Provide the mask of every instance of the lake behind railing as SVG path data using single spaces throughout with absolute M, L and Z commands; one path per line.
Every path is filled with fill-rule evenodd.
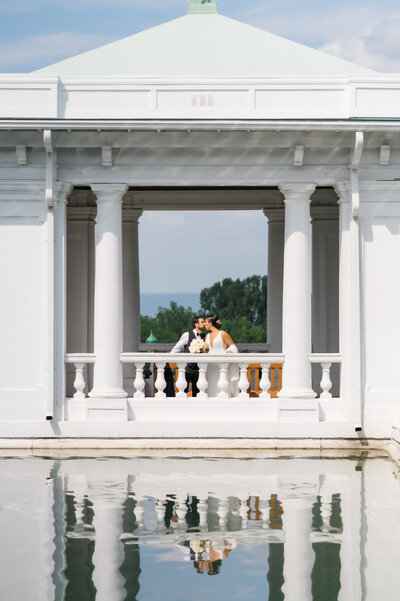
M 400 592 L 400 493 L 399 468 L 385 455 L 368 452 L 350 456 L 314 451 L 290 456 L 241 453 L 234 457 L 223 457 L 215 451 L 212 457 L 161 456 L 159 452 L 151 456 L 68 457 L 64 454 L 54 457 L 14 455 L 0 457 L 0 598 L 6 601 L 90 601 L 263 601 L 359 601 L 398 600 Z

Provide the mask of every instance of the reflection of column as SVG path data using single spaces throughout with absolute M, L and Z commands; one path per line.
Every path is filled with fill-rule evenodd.
M 311 544 L 310 539 L 312 520 L 312 499 L 304 498 L 290 498 L 283 501 L 283 527 L 285 535 L 284 552 L 284 583 L 282 588 L 285 601 L 311 601 L 312 597 L 311 590 L 311 575 L 314 559 L 314 555 Z
M 94 370 L 94 387 L 88 395 L 94 399 L 125 399 L 127 395 L 123 389 L 122 365 L 120 359 L 122 349 L 123 327 L 122 254 L 122 197 L 126 189 L 125 185 L 110 185 L 92 186 L 97 198 L 96 266 L 95 271 L 95 315 L 94 348 L 96 359 Z M 112 416 L 112 403 L 104 404 L 108 419 L 126 419 L 127 414 L 126 400 Z M 94 410 L 99 408 L 93 405 Z
M 139 578 L 141 573 L 140 562 L 140 551 L 138 539 L 133 536 L 124 544 L 124 560 L 120 569 L 122 574 L 125 579 L 126 599 L 130 601 L 136 601 L 140 588 Z M 134 520 L 133 507 L 134 503 L 133 499 L 127 499 L 125 504 L 123 517 L 124 533 L 129 532 L 133 534 L 136 528 Z
M 64 478 L 61 469 L 61 461 L 55 461 L 50 472 L 50 477 L 47 481 L 49 500 L 51 505 L 45 515 L 53 517 L 52 524 L 53 528 L 46 526 L 42 531 L 44 535 L 48 534 L 49 538 L 47 541 L 43 541 L 48 555 L 48 560 L 46 563 L 50 570 L 52 567 L 51 580 L 52 584 L 48 587 L 49 599 L 64 599 L 66 589 L 65 572 L 67 565 L 67 560 L 65 552 L 65 540 L 66 528 L 65 513 L 66 515 Z M 42 596 L 43 600 L 47 597 Z
M 285 212 L 284 208 L 271 208 L 269 209 L 264 209 L 264 213 L 268 219 L 268 266 L 267 289 L 267 339 L 270 352 L 282 352 L 282 311 L 283 289 L 283 268 L 284 246 L 284 216 Z
M 66 344 L 68 353 L 80 353 L 93 352 L 93 314 L 94 248 L 95 207 L 85 207 L 69 206 L 67 212 L 67 339 Z M 72 397 L 74 393 L 73 383 L 75 376 L 74 365 L 67 365 L 67 396 Z M 90 387 L 91 382 L 87 381 Z
M 313 305 L 312 315 L 313 335 L 313 353 L 339 353 L 339 347 L 339 250 L 339 230 L 338 223 L 339 213 L 337 205 L 311 206 L 312 226 L 312 261 L 313 269 L 312 286 L 313 290 L 312 299 Z M 333 384 L 332 395 L 338 397 L 338 365 L 333 365 L 331 371 L 331 377 Z M 314 389 L 318 391 L 322 375 L 318 365 L 313 375 L 314 379 Z
M 123 543 L 119 540 L 123 530 L 123 521 L 122 500 L 116 496 L 109 499 L 92 497 L 94 513 L 93 524 L 95 531 L 95 548 L 93 556 L 94 569 L 93 574 L 93 581 L 97 592 L 95 601 L 121 601 L 126 598 L 126 592 L 124 588 L 124 579 L 120 571 L 125 557 Z
M 285 355 L 285 362 L 283 372 L 283 389 L 277 394 L 280 399 L 312 399 L 316 396 L 311 387 L 311 368 L 309 360 L 309 355 L 311 351 L 311 243 L 310 220 L 310 197 L 315 188 L 314 184 L 286 184 L 280 187 L 285 197 L 285 238 L 284 261 L 283 306 L 283 351 Z
M 361 493 L 361 483 L 362 471 L 354 471 L 345 481 L 346 485 L 341 495 L 341 517 L 343 525 L 342 542 L 340 548 L 340 562 L 341 566 L 340 575 L 340 583 L 341 585 L 338 597 L 338 601 L 357 601 L 362 598 L 361 575 Z
M 123 350 L 126 352 L 136 352 L 139 350 L 140 337 L 140 282 L 139 259 L 138 231 L 139 219 L 144 211 L 136 209 L 123 208 L 122 213 L 123 264 Z M 124 388 L 128 393 L 129 397 L 133 395 L 134 366 L 126 363 L 123 368 L 124 374 Z

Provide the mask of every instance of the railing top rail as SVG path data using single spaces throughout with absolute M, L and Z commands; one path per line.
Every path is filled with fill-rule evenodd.
M 65 363 L 95 363 L 95 358 L 96 360 L 95 354 L 91 353 L 66 353 L 64 356 Z
M 337 363 L 341 363 L 342 361 L 342 355 L 339 353 L 314 353 L 309 355 L 309 359 L 311 363 L 320 363 L 324 362 Z
M 148 363 L 158 362 L 187 363 L 236 363 L 284 363 L 284 355 L 280 353 L 234 353 L 230 354 L 220 353 L 202 353 L 198 354 L 184 353 L 162 353 L 141 352 L 137 353 L 121 353 L 121 361 L 124 363 L 143 362 Z
M 176 343 L 172 342 L 170 343 L 140 343 L 138 348 L 140 352 L 170 352 Z M 270 345 L 267 343 L 235 343 L 240 352 L 258 352 L 256 353 L 264 352 L 268 352 Z

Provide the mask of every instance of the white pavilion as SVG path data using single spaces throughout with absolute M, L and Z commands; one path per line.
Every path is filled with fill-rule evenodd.
M 0 263 L 1 267 L 0 440 L 70 439 L 189 440 L 200 445 L 203 439 L 245 440 L 296 439 L 344 439 L 400 437 L 400 278 L 392 268 L 400 257 L 400 75 L 381 74 L 219 15 L 215 2 L 190 1 L 186 16 L 31 73 L 0 75 Z M 268 225 L 268 247 L 258 251 L 268 254 L 267 344 L 236 355 L 199 356 L 199 396 L 186 398 L 184 371 L 190 356 L 177 354 L 177 394 L 166 399 L 163 367 L 172 357 L 165 352 L 148 352 L 140 342 L 140 311 L 138 238 L 143 211 L 200 210 L 256 210 Z M 218 397 L 207 395 L 207 364 L 219 364 Z M 249 364 L 262 366 L 257 396 L 250 396 Z M 282 364 L 282 385 L 276 397 L 271 395 L 272 365 Z M 235 394 L 229 393 L 229 364 L 238 364 L 240 377 Z M 146 362 L 158 366 L 154 387 L 146 386 L 143 370 Z

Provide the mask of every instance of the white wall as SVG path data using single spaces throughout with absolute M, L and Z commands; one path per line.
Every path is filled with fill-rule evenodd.
M 46 401 L 46 379 L 45 375 L 46 349 L 47 306 L 46 281 L 47 242 L 44 195 L 43 202 L 0 202 L 0 295 L 1 301 L 0 326 L 0 419 L 15 420 L 34 420 L 44 418 Z
M 364 334 L 362 360 L 364 371 L 365 419 L 372 423 L 382 422 L 390 428 L 400 415 L 400 283 L 398 263 L 400 255 L 400 187 L 394 183 L 390 186 L 395 189 L 389 194 L 386 189 L 361 194 L 361 202 L 365 201 L 361 206 L 360 224 L 362 261 L 362 330 Z M 373 196 L 377 199 L 370 203 Z

